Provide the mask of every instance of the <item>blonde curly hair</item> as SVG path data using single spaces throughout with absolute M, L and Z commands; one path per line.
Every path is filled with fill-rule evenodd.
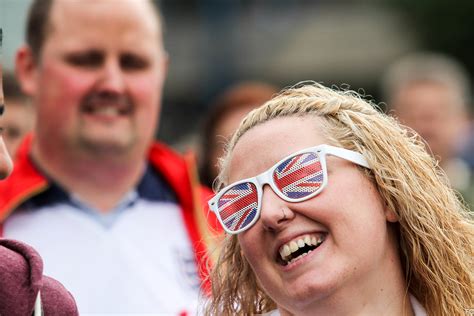
M 465 309 L 474 307 L 474 278 L 473 271 L 474 225 L 472 216 L 449 185 L 447 178 L 426 150 L 425 145 L 415 133 L 399 125 L 393 118 L 382 113 L 370 102 L 365 100 L 354 91 L 330 89 L 314 82 L 303 82 L 285 90 L 259 108 L 248 114 L 228 144 L 227 153 L 221 161 L 221 169 L 216 189 L 227 184 L 228 162 L 234 148 L 240 137 L 253 127 L 278 117 L 295 116 L 316 116 L 322 120 L 324 133 L 332 144 L 362 153 L 372 168 L 366 173 L 376 185 L 380 194 L 387 205 L 398 217 L 399 248 L 408 291 L 419 300 L 429 315 L 465 315 Z M 209 315 L 248 315 L 266 312 L 276 308 L 276 304 L 263 290 L 242 252 L 235 235 L 226 237 L 220 250 L 219 258 L 211 272 L 212 296 L 205 313 Z

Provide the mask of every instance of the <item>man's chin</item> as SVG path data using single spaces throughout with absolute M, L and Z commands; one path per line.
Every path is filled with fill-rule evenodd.
M 136 142 L 132 141 L 131 137 L 125 137 L 121 138 L 113 137 L 106 137 L 105 138 L 103 134 L 101 137 L 83 137 L 79 140 L 79 144 L 81 148 L 90 153 L 96 155 L 124 155 L 132 153 L 132 152 L 136 146 Z

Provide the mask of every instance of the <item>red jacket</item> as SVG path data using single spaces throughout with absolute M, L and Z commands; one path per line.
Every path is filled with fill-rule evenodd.
M 215 217 L 207 208 L 206 203 L 212 192 L 198 183 L 197 174 L 194 164 L 194 156 L 181 157 L 161 143 L 155 143 L 150 147 L 148 158 L 151 165 L 160 173 L 176 195 L 182 211 L 183 220 L 193 247 L 200 277 L 205 288 L 209 290 L 207 277 L 208 272 L 206 259 L 213 248 L 218 234 L 221 230 Z M 13 171 L 9 178 L 0 182 L 0 237 L 3 233 L 2 224 L 7 220 L 9 215 L 23 202 L 46 190 L 50 185 L 47 179 L 34 166 L 29 156 L 33 135 L 28 135 L 18 150 Z

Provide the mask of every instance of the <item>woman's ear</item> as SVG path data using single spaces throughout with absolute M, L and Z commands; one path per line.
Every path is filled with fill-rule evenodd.
M 37 89 L 36 82 L 36 78 L 37 62 L 30 47 L 24 45 L 17 51 L 15 63 L 16 69 L 16 76 L 19 82 L 24 93 L 28 95 L 34 95 Z
M 389 222 L 394 223 L 398 222 L 398 216 L 386 203 L 385 206 L 384 211 L 386 219 Z

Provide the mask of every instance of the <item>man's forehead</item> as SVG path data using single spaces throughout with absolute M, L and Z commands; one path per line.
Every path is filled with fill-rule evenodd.
M 163 43 L 160 25 L 157 14 L 150 0 L 87 0 L 83 1 L 71 0 L 56 0 L 51 10 L 46 31 L 47 33 L 45 42 L 58 43 L 62 48 L 69 47 L 73 49 L 86 44 L 95 48 L 100 48 L 104 45 L 113 45 L 121 43 L 140 50 L 145 50 L 145 45 L 153 49 L 157 43 L 159 50 L 163 50 Z
M 51 24 L 56 25 L 57 21 L 63 23 L 75 18 L 91 20 L 108 20 L 114 16 L 118 16 L 124 19 L 134 14 L 140 15 L 142 23 L 154 23 L 151 25 L 161 31 L 161 19 L 151 0 L 85 0 L 81 1 L 73 0 L 54 0 L 51 5 L 49 19 Z

